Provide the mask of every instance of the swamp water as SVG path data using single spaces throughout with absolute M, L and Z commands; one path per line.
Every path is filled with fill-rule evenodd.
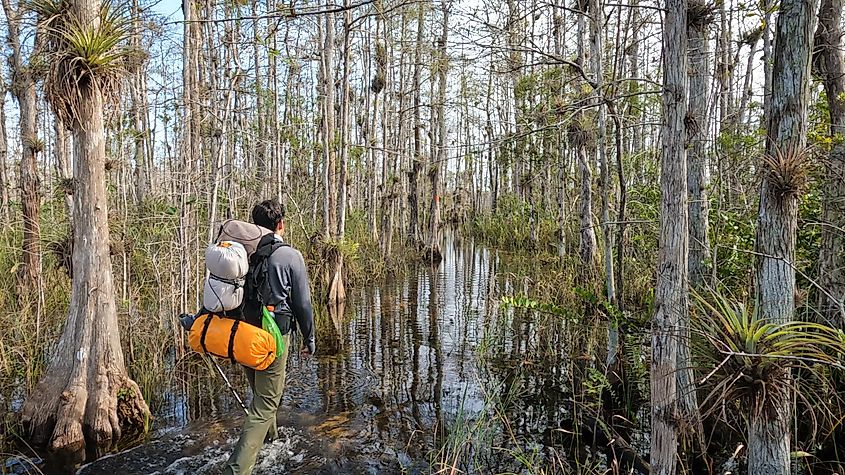
M 600 322 L 579 325 L 542 323 L 534 312 L 501 307 L 502 296 L 532 291 L 531 263 L 514 264 L 513 258 L 458 239 L 448 239 L 443 263 L 437 267 L 420 266 L 397 278 L 353 289 L 345 310 L 327 313 L 318 329 L 318 356 L 307 360 L 293 354 L 289 359 L 286 390 L 279 416 L 280 438 L 263 446 L 253 474 L 302 473 L 433 473 L 451 465 L 466 473 L 532 472 L 538 468 L 585 471 L 603 464 L 602 456 L 586 457 L 589 447 L 573 442 L 573 418 L 575 375 L 595 360 L 587 355 L 601 351 L 574 341 L 600 341 L 607 327 Z M 217 474 L 239 435 L 243 412 L 218 377 L 202 365 L 193 369 L 207 372 L 205 381 L 216 381 L 214 390 L 203 395 L 192 394 L 199 384 L 176 383 L 151 403 L 156 416 L 151 438 L 137 446 L 101 458 L 80 468 L 80 474 Z M 231 380 L 248 402 L 249 391 L 238 369 L 221 360 Z M 41 468 L 46 473 L 74 473 L 76 469 L 65 462 L 51 461 Z M 543 357 L 528 357 L 543 349 Z

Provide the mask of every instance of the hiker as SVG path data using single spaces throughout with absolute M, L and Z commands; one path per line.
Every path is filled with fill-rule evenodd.
M 283 351 L 266 369 L 259 371 L 244 367 L 253 395 L 240 437 L 224 469 L 223 474 L 250 474 L 258 452 L 263 443 L 277 438 L 276 414 L 282 398 L 285 382 L 287 355 L 292 333 L 298 327 L 303 337 L 303 345 L 299 353 L 306 358 L 316 352 L 312 308 L 307 270 L 301 253 L 282 241 L 285 230 L 285 211 L 283 205 L 275 200 L 267 200 L 255 205 L 252 211 L 252 223 L 274 232 L 261 238 L 256 251 L 250 261 L 250 274 L 261 274 L 264 268 L 254 268 L 253 263 L 259 262 L 258 266 L 266 266 L 266 280 L 250 295 L 246 295 L 243 310 L 245 321 L 261 327 L 262 304 L 272 311 L 283 338 Z

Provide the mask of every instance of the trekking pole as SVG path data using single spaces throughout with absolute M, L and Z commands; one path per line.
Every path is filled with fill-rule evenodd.
M 213 365 L 228 387 L 243 410 L 248 416 L 248 410 L 243 401 L 218 364 L 215 360 L 204 353 L 200 353 L 207 365 Z M 181 314 L 178 318 L 181 326 L 187 331 L 190 331 L 194 321 L 196 319 L 196 315 L 190 314 Z
M 210 360 L 213 365 L 216 369 L 218 373 L 222 378 L 227 386 L 230 390 L 239 404 L 248 416 L 248 410 L 243 401 L 236 390 L 230 382 L 225 374 L 222 369 L 215 360 L 202 353 L 203 358 L 208 362 Z

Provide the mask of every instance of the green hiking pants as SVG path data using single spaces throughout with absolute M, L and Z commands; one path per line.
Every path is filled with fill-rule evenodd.
M 224 475 L 230 475 L 250 474 L 255 463 L 257 454 L 265 441 L 266 437 L 272 439 L 276 438 L 276 415 L 284 391 L 288 350 L 290 343 L 290 334 L 283 336 L 284 346 L 283 354 L 277 358 L 264 371 L 256 371 L 250 368 L 244 368 L 253 393 L 253 397 L 242 430 L 241 435 L 232 453 L 223 470 Z

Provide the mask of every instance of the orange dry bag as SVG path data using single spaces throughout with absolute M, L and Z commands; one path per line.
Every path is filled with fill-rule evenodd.
M 215 315 L 203 314 L 194 321 L 188 336 L 189 344 L 194 351 L 224 358 L 228 358 L 233 361 L 257 370 L 264 370 L 276 359 L 276 343 L 272 335 L 263 329 L 238 320 L 220 317 Z

